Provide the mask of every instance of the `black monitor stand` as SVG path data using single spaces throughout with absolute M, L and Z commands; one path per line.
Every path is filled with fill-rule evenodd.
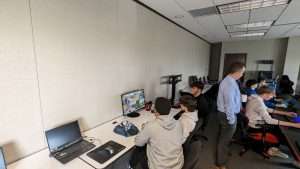
M 127 116 L 133 118 L 141 116 L 140 115 L 140 114 L 136 112 L 132 112 L 132 113 L 127 114 Z

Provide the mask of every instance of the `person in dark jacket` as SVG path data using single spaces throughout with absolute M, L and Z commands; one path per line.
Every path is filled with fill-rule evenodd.
M 201 119 L 202 119 L 203 123 L 201 127 L 202 130 L 204 130 L 207 125 L 209 118 L 210 110 L 208 102 L 205 97 L 202 93 L 203 87 L 204 89 L 204 84 L 200 82 L 196 82 L 191 85 L 191 93 L 195 98 L 197 101 L 198 118 Z
M 292 95 L 294 93 L 294 89 L 293 88 L 294 82 L 291 81 L 288 75 L 282 75 L 282 76 L 279 81 L 278 86 L 279 90 L 281 95 Z

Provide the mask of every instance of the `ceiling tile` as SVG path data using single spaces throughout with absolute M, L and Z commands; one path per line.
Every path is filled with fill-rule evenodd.
M 262 8 L 251 10 L 250 15 L 250 22 L 268 21 L 271 21 L 276 20 L 286 7 L 288 5 L 277 5 L 279 6 L 274 6 L 270 7 Z
M 290 30 L 292 31 L 287 32 L 286 36 L 290 37 L 299 36 L 300 36 L 300 25 L 296 25 L 298 26 L 294 27 L 294 29 Z
M 276 23 L 275 23 L 276 25 L 281 24 L 295 23 L 300 22 L 300 0 L 292 0 L 290 4 L 289 4 L 287 8 L 283 13 Z
M 241 24 L 248 23 L 249 15 L 249 11 L 240 11 L 242 12 L 238 12 L 222 14 L 221 16 L 223 20 L 225 25 L 230 25 Z
M 186 11 L 188 11 L 196 9 L 200 9 L 214 6 L 213 1 L 211 0 L 173 0 L 182 6 Z M 163 1 L 165 0 L 161 0 L 159 1 Z
M 236 2 L 242 1 L 240 0 L 214 0 L 214 3 L 217 5 L 226 4 Z
M 178 16 L 186 14 L 186 12 L 172 0 L 140 0 L 140 1 L 154 9 L 164 15 L 171 19 L 174 19 L 175 16 Z
M 266 35 L 266 38 L 270 38 L 285 37 L 287 32 L 291 30 L 297 26 L 297 24 L 289 24 L 289 25 L 273 26 L 272 26 Z
M 215 15 L 212 15 L 208 16 L 198 17 L 197 20 L 200 26 L 204 27 L 205 30 L 208 30 L 208 36 L 212 37 L 217 40 L 220 40 L 229 38 L 229 35 L 226 30 L 224 26 L 220 17 L 221 16 Z
M 198 23 L 195 18 L 192 17 L 192 16 L 187 13 L 183 18 L 179 19 L 174 19 L 175 22 L 189 30 L 194 33 L 204 38 L 208 34 L 207 30 L 198 24 Z

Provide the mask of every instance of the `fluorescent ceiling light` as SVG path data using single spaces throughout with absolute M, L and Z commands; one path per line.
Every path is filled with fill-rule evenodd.
M 263 36 L 266 34 L 264 32 L 260 32 L 258 33 L 251 33 L 237 34 L 231 34 L 231 37 L 236 37 L 234 38 L 243 37 L 248 37 L 259 36 Z
M 243 1 L 234 3 L 226 4 L 217 6 L 221 14 L 236 12 L 239 12 L 245 10 L 255 9 L 260 8 L 273 6 L 287 4 L 289 3 L 289 0 L 247 0 Z
M 245 24 L 232 25 L 228 25 L 226 26 L 228 30 L 229 29 L 242 29 L 253 28 L 266 27 L 270 27 L 273 23 L 273 21 L 266 21 L 262 22 L 257 22 Z

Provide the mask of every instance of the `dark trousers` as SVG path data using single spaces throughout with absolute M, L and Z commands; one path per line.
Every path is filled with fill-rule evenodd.
M 130 160 L 129 161 L 130 166 L 134 169 L 135 169 L 140 165 L 142 169 L 149 169 L 148 164 L 146 149 L 146 146 L 140 147 L 138 147 L 136 146 L 133 152 Z
M 234 124 L 229 124 L 228 120 L 227 119 L 226 114 L 222 112 L 218 112 L 219 128 L 218 138 L 217 143 L 217 147 L 216 164 L 218 167 L 222 167 L 226 165 L 228 160 L 229 153 L 229 148 L 231 140 L 236 130 L 236 125 L 237 125 L 236 121 Z

